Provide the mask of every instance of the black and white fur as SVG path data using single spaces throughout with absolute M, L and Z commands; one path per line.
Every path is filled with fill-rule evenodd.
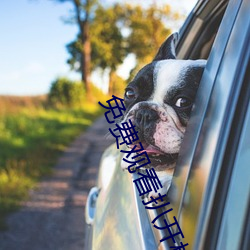
M 175 46 L 178 39 L 178 33 L 173 34 L 163 43 L 153 61 L 141 69 L 129 84 L 125 90 L 124 101 L 125 99 L 126 111 L 123 121 L 131 120 L 136 127 L 141 142 L 151 161 L 150 167 L 154 167 L 163 186 L 162 194 L 166 193 L 170 185 L 177 158 L 183 138 L 196 93 L 206 62 L 205 60 L 180 60 L 176 59 Z M 122 164 L 122 168 L 127 168 L 126 164 Z

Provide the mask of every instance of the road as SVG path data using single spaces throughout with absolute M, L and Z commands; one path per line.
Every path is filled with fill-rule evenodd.
M 36 189 L 31 191 L 29 201 L 24 202 L 22 209 L 8 217 L 7 222 L 9 230 L 4 232 L 0 232 L 0 249 L 7 250 L 84 250 L 85 227 L 84 218 L 84 210 L 88 192 L 91 187 L 95 185 L 100 157 L 104 149 L 115 140 L 111 137 L 107 138 L 107 134 L 109 125 L 103 116 L 97 120 L 86 132 L 81 135 L 67 148 L 65 152 L 60 158 L 54 169 L 53 175 L 41 181 Z

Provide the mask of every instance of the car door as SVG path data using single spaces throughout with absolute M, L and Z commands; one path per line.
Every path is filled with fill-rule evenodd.
M 153 232 L 144 207 L 139 206 L 139 198 L 136 194 L 135 188 L 132 181 L 133 176 L 127 171 L 122 171 L 121 166 L 122 155 L 119 152 L 115 145 L 113 145 L 107 149 L 102 157 L 97 185 L 99 192 L 96 204 L 96 210 L 94 219 L 92 249 L 114 249 L 125 250 L 129 249 L 133 250 L 144 249 L 158 249 L 154 238 Z

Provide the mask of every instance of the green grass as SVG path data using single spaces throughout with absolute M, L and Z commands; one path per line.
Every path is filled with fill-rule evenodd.
M 84 109 L 62 109 L 58 110 L 52 109 L 46 109 L 41 106 L 37 106 L 25 105 L 20 108 L 15 108 L 16 103 L 10 107 L 11 112 L 8 112 L 8 106 L 4 111 L 0 112 L 0 229 L 4 229 L 5 225 L 4 221 L 7 214 L 15 210 L 20 206 L 20 202 L 27 198 L 29 189 L 35 186 L 40 177 L 51 173 L 51 168 L 56 162 L 59 155 L 72 140 L 89 126 L 100 113 L 100 108 L 96 105 L 91 105 L 86 103 Z

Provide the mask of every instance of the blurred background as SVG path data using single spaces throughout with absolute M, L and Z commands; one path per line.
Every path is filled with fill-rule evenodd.
M 176 1 L 164 0 L 150 1 L 80 0 L 23 0 L 13 1 L 3 0 L 0 4 L 0 30 L 1 34 L 0 45 L 0 175 L 0 230 L 6 230 L 5 218 L 7 214 L 17 209 L 22 201 L 28 198 L 28 192 L 42 176 L 49 175 L 58 157 L 72 140 L 92 124 L 96 117 L 103 113 L 97 105 L 98 100 L 104 103 L 113 94 L 122 97 L 125 86 L 142 66 L 151 61 L 161 44 L 173 31 L 177 31 L 196 2 L 195 0 L 182 0 Z

